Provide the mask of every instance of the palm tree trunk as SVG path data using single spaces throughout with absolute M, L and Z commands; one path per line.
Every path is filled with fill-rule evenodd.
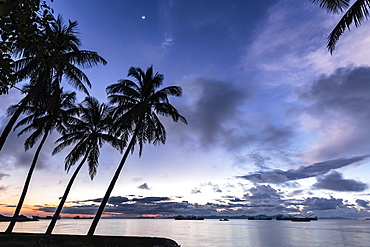
M 0 151 L 1 151 L 9 134 L 18 118 L 22 112 L 27 103 L 27 99 L 25 98 L 24 97 L 21 104 L 16 111 L 12 116 L 5 127 L 0 137 Z
M 68 195 L 75 180 L 78 174 L 81 169 L 87 158 L 87 154 L 83 159 L 78 166 L 70 179 L 68 184 L 66 188 L 63 196 L 61 200 L 55 213 L 54 214 L 52 219 L 45 233 L 46 235 L 50 235 L 52 232 L 58 219 L 62 209 L 64 205 Z
M 31 165 L 28 174 L 23 188 L 22 193 L 15 211 L 11 221 L 8 227 L 5 232 L 8 233 L 6 234 L 12 233 L 14 227 L 19 214 L 23 205 L 29 186 L 33 172 L 37 163 L 38 158 L 42 148 L 47 138 L 48 134 L 48 132 L 46 131 L 36 151 Z
M 135 143 L 136 135 L 137 137 L 137 132 L 135 132 L 121 160 L 119 166 L 118 166 L 114 175 L 112 179 L 104 197 L 95 216 L 88 232 L 87 236 L 93 236 L 99 221 L 113 189 L 119 177 L 121 171 L 130 152 L 132 148 Z

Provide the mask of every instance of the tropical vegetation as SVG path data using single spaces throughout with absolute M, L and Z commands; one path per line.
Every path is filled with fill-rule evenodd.
M 91 180 L 96 176 L 99 161 L 100 149 L 106 142 L 122 153 L 125 150 L 89 230 L 88 235 L 93 235 L 109 198 L 129 155 L 138 147 L 138 156 L 142 156 L 144 143 L 157 145 L 166 143 L 166 130 L 160 120 L 160 116 L 169 117 L 175 122 L 181 121 L 187 125 L 187 121 L 169 101 L 169 96 L 182 97 L 182 87 L 170 86 L 161 88 L 164 78 L 162 74 L 154 73 L 152 65 L 145 72 L 140 68 L 130 67 L 128 74 L 129 79 L 125 79 L 107 87 L 109 104 L 101 103 L 89 94 L 88 89 L 92 83 L 82 70 L 101 64 L 105 65 L 107 61 L 95 52 L 81 49 L 82 44 L 77 31 L 77 22 L 70 21 L 66 24 L 60 14 L 55 19 L 52 9 L 42 0 L 5 0 L 0 2 L 0 33 L 1 37 L 0 48 L 2 52 L 0 63 L 0 94 L 6 94 L 12 88 L 16 88 L 23 94 L 23 98 L 15 105 L 8 108 L 7 114 L 10 118 L 0 137 L 0 152 L 3 147 L 10 132 L 23 127 L 17 135 L 30 134 L 25 140 L 24 146 L 26 151 L 37 145 L 15 212 L 5 233 L 12 233 L 19 214 L 20 214 L 39 156 L 50 134 L 56 129 L 59 136 L 52 154 L 56 154 L 70 146 L 70 150 L 65 159 L 65 168 L 67 172 L 76 164 L 76 168 L 69 181 L 45 234 L 51 234 L 60 215 L 69 193 L 83 165 L 87 163 Z M 64 92 L 63 87 L 64 82 L 88 96 L 80 103 L 76 105 L 76 92 Z M 17 84 L 27 80 L 27 85 L 19 88 Z
M 69 22 L 67 26 L 64 22 L 62 16 L 59 16 L 47 25 L 44 30 L 38 34 L 38 44 L 33 46 L 14 49 L 14 55 L 22 57 L 14 63 L 15 72 L 14 75 L 16 82 L 28 79 L 29 83 L 32 87 L 26 94 L 16 111 L 12 113 L 11 117 L 4 129 L 0 137 L 0 150 L 1 150 L 9 134 L 17 120 L 24 110 L 27 105 L 37 105 L 37 101 L 43 98 L 44 90 L 58 90 L 63 78 L 73 87 L 88 94 L 86 86 L 91 87 L 90 81 L 80 68 L 90 68 L 99 64 L 106 64 L 105 60 L 95 52 L 80 49 L 81 45 L 81 41 L 76 30 L 77 26 L 77 22 Z
M 187 124 L 187 121 L 169 101 L 168 97 L 173 96 L 178 97 L 182 96 L 182 88 L 178 86 L 170 86 L 160 89 L 164 79 L 163 75 L 158 73 L 153 73 L 153 67 L 151 66 L 145 72 L 140 68 L 131 67 L 128 73 L 128 77 L 132 77 L 134 81 L 127 79 L 121 80 L 117 83 L 107 87 L 107 92 L 110 103 L 114 105 L 114 119 L 112 131 L 124 140 L 131 138 L 123 156 L 117 168 L 96 214 L 88 232 L 89 237 L 93 235 L 106 205 L 129 154 L 134 152 L 135 145 L 139 146 L 139 158 L 142 154 L 144 143 L 157 145 L 166 143 L 166 131 L 158 116 L 159 115 L 172 118 L 174 122 L 180 121 Z
M 79 67 L 84 68 L 89 68 L 98 65 L 99 63 L 106 64 L 105 60 L 95 52 L 80 49 L 81 43 L 76 30 L 77 26 L 77 22 L 64 23 L 63 18 L 59 15 L 55 20 L 54 18 L 40 29 L 34 35 L 38 42 L 34 45 L 30 46 L 12 46 L 12 55 L 19 58 L 14 64 L 14 80 L 10 83 L 14 83 L 29 79 L 28 85 L 21 90 L 25 96 L 18 104 L 9 108 L 8 113 L 11 117 L 4 129 L 0 138 L 0 151 L 3 146 L 9 134 L 13 127 L 17 128 L 22 125 L 29 124 L 20 134 L 33 130 L 35 131 L 26 139 L 25 148 L 27 150 L 33 147 L 40 137 L 41 139 L 40 143 L 36 151 L 25 182 L 18 204 L 14 213 L 13 218 L 6 231 L 8 233 L 12 232 L 16 221 L 24 201 L 38 157 L 45 142 L 48 136 L 55 128 L 63 134 L 65 125 L 63 125 L 67 119 L 65 116 L 61 116 L 61 110 L 66 111 L 64 104 L 71 103 L 75 100 L 75 92 L 66 95 L 61 87 L 62 77 L 72 86 L 86 94 L 89 94 L 86 86 L 91 87 L 91 84 L 88 78 Z M 27 116 L 17 124 L 15 123 L 22 114 Z M 72 110 L 72 105 L 68 105 Z
M 0 48 L 1 53 L 0 60 L 0 94 L 7 94 L 10 88 L 15 88 L 14 73 L 14 57 L 12 56 L 15 48 L 19 49 L 29 47 L 36 46 L 38 43 L 38 35 L 42 31 L 49 21 L 53 19 L 52 14 L 53 10 L 43 1 L 37 0 L 2 0 L 0 3 L 0 35 L 1 39 Z
M 342 17 L 334 28 L 329 35 L 328 40 L 327 47 L 331 55 L 334 51 L 337 43 L 342 35 L 346 29 L 350 30 L 351 25 L 354 23 L 355 27 L 359 27 L 365 20 L 369 18 L 370 2 L 369 0 L 356 0 L 352 5 L 350 4 L 351 0 L 311 0 L 313 3 L 317 3 L 322 8 L 326 10 L 330 13 L 338 14 L 339 13 L 344 13 Z
M 104 103 L 99 103 L 98 100 L 92 97 L 86 97 L 84 101 L 78 106 L 78 117 L 70 118 L 67 130 L 56 142 L 58 143 L 57 147 L 53 150 L 53 155 L 59 152 L 70 145 L 74 144 L 74 146 L 65 159 L 65 170 L 68 172 L 72 166 L 76 164 L 78 160 L 82 159 L 70 179 L 64 193 L 49 225 L 46 231 L 46 234 L 51 234 L 59 217 L 65 202 L 75 180 L 84 163 L 88 163 L 89 174 L 92 180 L 96 174 L 99 161 L 98 161 L 100 152 L 99 150 L 106 141 L 121 152 L 125 145 L 125 144 L 122 140 L 117 138 L 108 132 L 111 121 L 111 113 L 112 109 Z
M 17 124 L 15 128 L 26 125 L 28 125 L 18 133 L 20 135 L 32 131 L 34 132 L 25 140 L 25 150 L 28 150 L 34 146 L 41 137 L 41 139 L 35 153 L 26 178 L 20 198 L 11 221 L 5 233 L 10 233 L 12 232 L 26 196 L 37 161 L 43 146 L 50 133 L 55 129 L 62 134 L 66 131 L 63 123 L 67 121 L 69 117 L 75 109 L 75 105 L 76 93 L 63 93 L 62 90 L 56 90 L 59 91 L 49 95 L 45 94 L 42 100 L 38 101 L 38 105 L 29 105 L 25 106 L 23 111 L 29 114 Z M 17 111 L 19 104 L 14 106 L 10 107 L 10 111 Z M 55 100 L 57 92 L 59 94 L 58 100 Z M 27 93 L 30 89 L 31 90 L 29 86 L 26 90 Z

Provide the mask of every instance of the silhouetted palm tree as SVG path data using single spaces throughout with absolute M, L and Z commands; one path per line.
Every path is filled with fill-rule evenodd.
M 128 77 L 133 77 L 137 83 L 130 80 L 121 80 L 117 83 L 107 87 L 107 92 L 111 103 L 116 105 L 114 119 L 115 121 L 114 126 L 115 132 L 125 140 L 131 134 L 131 139 L 111 181 L 109 186 L 88 232 L 89 237 L 93 235 L 116 182 L 124 165 L 129 153 L 134 151 L 134 146 L 139 144 L 139 156 L 141 156 L 144 143 L 164 144 L 166 140 L 166 132 L 164 127 L 158 118 L 157 114 L 164 116 L 171 117 L 173 121 L 177 122 L 179 120 L 187 124 L 186 119 L 182 116 L 174 106 L 169 103 L 168 96 L 174 96 L 179 97 L 183 94 L 181 87 L 175 86 L 166 87 L 162 89 L 157 90 L 162 84 L 164 79 L 163 75 L 157 73 L 153 74 L 153 68 L 149 67 L 145 73 L 139 68 L 130 67 Z
M 43 101 L 39 101 L 39 105 L 29 106 L 25 106 L 23 111 L 29 114 L 29 115 L 20 121 L 15 127 L 16 128 L 21 127 L 19 126 L 30 124 L 20 131 L 18 135 L 20 135 L 33 130 L 35 131 L 24 141 L 25 150 L 32 148 L 41 137 L 41 140 L 37 148 L 27 175 L 19 201 L 11 221 L 5 233 L 11 233 L 15 225 L 18 216 L 23 205 L 24 200 L 27 193 L 33 172 L 36 166 L 39 155 L 44 144 L 49 134 L 56 128 L 61 134 L 66 131 L 65 127 L 63 123 L 68 121 L 69 116 L 71 116 L 75 110 L 75 106 L 74 104 L 76 97 L 76 93 L 63 93 L 62 90 L 57 90 L 52 96 L 44 95 Z M 56 98 L 55 94 L 59 94 L 59 100 L 55 100 Z M 16 110 L 17 106 L 14 106 L 13 110 Z M 25 91 L 31 90 L 26 88 Z
M 77 22 L 69 22 L 67 26 L 60 15 L 58 18 L 45 27 L 39 38 L 39 44 L 26 48 L 15 50 L 15 55 L 20 55 L 21 59 L 15 62 L 14 67 L 16 80 L 21 81 L 25 79 L 29 79 L 29 83 L 32 87 L 21 101 L 17 110 L 13 112 L 12 116 L 4 129 L 0 138 L 0 151 L 18 118 L 23 112 L 27 105 L 37 105 L 37 101 L 43 98 L 46 88 L 53 90 L 58 87 L 64 77 L 70 85 L 88 94 L 85 84 L 90 87 L 91 83 L 85 74 L 78 68 L 89 68 L 98 65 L 99 63 L 106 64 L 105 60 L 95 52 L 83 50 L 80 50 L 81 44 L 77 31 Z
M 59 145 L 53 150 L 53 155 L 59 152 L 68 146 L 74 144 L 73 148 L 65 158 L 65 167 L 66 171 L 70 170 L 71 166 L 75 165 L 78 160 L 82 159 L 73 174 L 66 188 L 63 196 L 47 229 L 46 234 L 51 234 L 54 228 L 72 186 L 80 170 L 86 161 L 89 168 L 89 174 L 92 180 L 97 172 L 99 154 L 101 154 L 99 150 L 105 142 L 109 143 L 115 148 L 122 152 L 125 143 L 107 132 L 112 123 L 111 114 L 113 109 L 102 103 L 100 104 L 94 97 L 86 97 L 84 101 L 79 106 L 79 117 L 71 119 L 72 120 L 65 134 L 56 141 Z
M 342 13 L 346 11 L 340 20 L 330 34 L 329 33 L 327 47 L 331 54 L 332 54 L 335 49 L 336 44 L 343 33 L 347 29 L 349 30 L 353 22 L 356 28 L 361 25 L 363 21 L 367 19 L 370 15 L 369 13 L 370 5 L 370 0 L 357 0 L 350 6 L 350 0 L 310 0 L 314 3 L 319 3 L 320 7 L 326 10 L 331 13 Z

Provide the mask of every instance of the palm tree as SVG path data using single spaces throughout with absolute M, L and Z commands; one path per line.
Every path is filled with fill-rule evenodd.
M 112 121 L 111 118 L 111 113 L 112 109 L 103 103 L 100 104 L 94 97 L 86 97 L 84 101 L 79 106 L 79 117 L 73 119 L 65 134 L 56 141 L 59 145 L 53 150 L 53 155 L 59 152 L 71 144 L 75 144 L 73 148 L 65 159 L 65 168 L 67 172 L 70 170 L 71 166 L 75 165 L 78 160 L 82 159 L 73 174 L 66 188 L 63 196 L 47 229 L 46 234 L 51 234 L 54 228 L 68 195 L 77 176 L 84 163 L 87 162 L 89 169 L 89 174 L 92 180 L 97 172 L 98 160 L 100 152 L 99 150 L 106 141 L 121 152 L 125 144 L 123 141 L 109 134 L 107 131 Z
M 133 77 L 137 83 L 130 80 L 121 80 L 117 83 L 107 87 L 107 93 L 111 103 L 116 104 L 114 117 L 115 121 L 113 126 L 117 134 L 125 139 L 131 134 L 131 139 L 127 148 L 117 168 L 88 232 L 88 237 L 93 235 L 112 191 L 124 165 L 129 153 L 134 151 L 134 146 L 139 144 L 139 157 L 142 155 L 143 143 L 164 144 L 166 140 L 166 133 L 165 129 L 157 115 L 157 114 L 170 117 L 176 122 L 179 120 L 187 124 L 186 120 L 169 101 L 168 96 L 174 96 L 178 97 L 182 96 L 182 88 L 174 85 L 157 90 L 162 84 L 164 79 L 163 75 L 157 73 L 153 74 L 153 69 L 151 65 L 145 73 L 139 68 L 130 67 L 128 77 Z
M 79 68 L 90 68 L 101 63 L 105 65 L 106 61 L 95 52 L 84 50 L 80 50 L 81 44 L 77 31 L 77 22 L 73 22 L 69 21 L 68 25 L 64 24 L 63 18 L 59 15 L 56 19 L 50 22 L 42 31 L 38 38 L 39 44 L 20 49 L 15 49 L 14 55 L 22 58 L 14 63 L 16 81 L 21 81 L 28 78 L 32 88 L 23 99 L 5 127 L 0 138 L 0 150 L 1 150 L 10 132 L 27 105 L 37 105 L 37 103 L 43 96 L 45 88 L 51 89 L 58 87 L 64 77 L 70 85 L 88 94 L 85 84 L 91 88 L 91 84 L 88 78 Z
M 330 13 L 343 13 L 346 9 L 346 11 L 340 20 L 329 35 L 328 38 L 328 42 L 327 47 L 331 54 L 334 52 L 336 44 L 343 33 L 346 29 L 350 30 L 350 26 L 354 23 L 356 28 L 360 26 L 364 20 L 368 19 L 370 15 L 369 13 L 370 5 L 370 0 L 357 0 L 350 6 L 350 0 L 310 0 L 314 3 L 318 3 L 320 7 L 326 10 Z
M 5 233 L 11 233 L 15 225 L 18 216 L 21 210 L 31 179 L 34 170 L 36 166 L 39 155 L 48 136 L 55 128 L 61 133 L 65 133 L 66 130 L 64 124 L 73 113 L 75 111 L 75 107 L 74 103 L 76 98 L 76 92 L 68 93 L 63 93 L 61 89 L 49 96 L 44 96 L 43 101 L 39 101 L 39 105 L 29 106 L 25 106 L 24 112 L 28 113 L 29 115 L 20 121 L 15 127 L 16 128 L 28 124 L 30 124 L 20 131 L 18 135 L 20 135 L 33 130 L 35 131 L 25 140 L 24 146 L 26 151 L 34 146 L 39 139 L 42 138 L 37 148 L 27 175 L 19 201 L 11 221 Z M 59 100 L 55 101 L 57 92 L 59 95 Z M 16 110 L 17 106 L 15 108 L 10 110 Z M 26 88 L 25 91 L 31 90 Z

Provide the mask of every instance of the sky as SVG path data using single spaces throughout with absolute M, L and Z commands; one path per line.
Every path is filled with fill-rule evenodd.
M 77 21 L 84 49 L 98 52 L 108 63 L 84 71 L 93 83 L 90 94 L 103 102 L 107 102 L 105 87 L 126 78 L 130 66 L 145 69 L 153 65 L 154 70 L 164 75 L 164 86 L 176 85 L 182 87 L 184 94 L 182 98 L 169 98 L 171 102 L 188 121 L 188 125 L 161 118 L 167 130 L 167 141 L 165 145 L 145 145 L 141 158 L 136 152 L 128 158 L 105 211 L 104 217 L 129 217 L 144 216 L 167 217 L 177 215 L 223 216 L 292 214 L 325 217 L 370 218 L 370 134 L 368 125 L 370 121 L 370 63 L 369 56 L 370 36 L 368 22 L 343 34 L 332 56 L 326 49 L 327 37 L 341 16 L 329 14 L 310 1 L 282 0 L 249 1 L 239 0 L 165 0 L 87 1 L 57 0 L 50 4 L 56 14 L 62 14 L 65 20 Z M 69 149 L 51 156 L 58 134 L 53 132 L 41 154 L 21 213 L 28 215 L 52 215 L 73 170 L 68 175 L 64 170 L 64 158 Z M 62 212 L 62 217 L 94 215 L 122 155 L 106 144 L 102 147 L 97 176 L 91 182 L 87 167 L 82 169 L 72 189 Z M 9 137 L 0 155 L 0 214 L 11 215 L 18 200 L 35 148 L 25 152 L 23 146 L 24 136 L 18 137 L 16 130 Z M 16 90 L 0 97 L 0 130 L 7 123 L 6 108 L 20 100 L 21 95 Z M 81 100 L 86 96 L 80 91 L 77 97 Z

